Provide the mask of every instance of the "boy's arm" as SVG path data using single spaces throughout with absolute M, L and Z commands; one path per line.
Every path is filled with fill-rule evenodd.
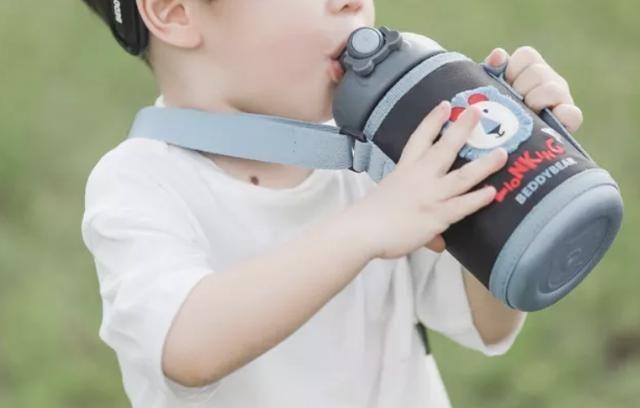
M 164 347 L 162 366 L 166 376 L 179 383 L 189 386 L 201 386 L 218 380 L 262 354 L 289 336 L 353 279 L 371 259 L 366 247 L 360 242 L 358 226 L 348 210 L 338 214 L 327 222 L 314 225 L 297 238 L 286 242 L 270 252 L 235 265 L 228 270 L 206 276 L 193 289 L 180 309 L 168 333 Z
M 495 344 L 501 342 L 516 330 L 522 320 L 526 317 L 526 312 L 512 309 L 502 303 L 474 276 L 467 269 L 463 267 L 463 278 L 465 290 L 473 318 L 474 324 L 478 331 L 484 343 L 488 345 Z
M 413 283 L 416 318 L 428 328 L 440 333 L 462 346 L 481 352 L 489 357 L 504 354 L 511 346 L 524 325 L 527 314 L 513 310 L 502 304 L 448 251 L 437 253 L 422 246 L 408 255 L 408 261 Z

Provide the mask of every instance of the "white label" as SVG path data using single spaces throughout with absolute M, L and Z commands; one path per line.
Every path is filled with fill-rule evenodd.
M 121 2 L 118 0 L 113 0 L 114 13 L 115 19 L 119 24 L 123 24 L 122 14 L 121 7 Z

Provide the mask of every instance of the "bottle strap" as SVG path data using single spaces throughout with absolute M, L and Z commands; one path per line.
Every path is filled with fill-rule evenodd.
M 209 112 L 192 109 L 165 107 L 146 107 L 138 112 L 129 133 L 128 138 L 140 137 L 160 140 L 189 149 L 249 159 L 311 168 L 334 169 L 348 169 L 358 173 L 365 171 L 377 183 L 395 167 L 395 163 L 371 141 L 364 137 L 334 126 L 312 123 L 274 116 L 247 113 Z

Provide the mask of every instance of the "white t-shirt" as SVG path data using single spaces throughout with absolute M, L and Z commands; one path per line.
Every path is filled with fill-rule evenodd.
M 82 236 L 95 261 L 104 311 L 99 335 L 117 354 L 126 392 L 134 408 L 220 407 L 229 408 L 300 408 L 449 407 L 449 401 L 433 357 L 427 357 L 415 326 L 417 319 L 461 345 L 489 355 L 503 354 L 510 348 L 525 320 L 500 344 L 485 346 L 474 326 L 463 284 L 462 267 L 447 251 L 440 255 L 423 247 L 400 259 L 373 259 L 362 272 L 292 335 L 259 357 L 215 383 L 201 388 L 186 388 L 164 377 L 161 366 L 162 347 L 173 318 L 195 284 L 209 273 L 220 273 L 236 262 L 256 256 L 301 232 L 301 228 L 347 207 L 377 185 L 364 173 L 341 170 L 317 169 L 295 188 L 271 189 L 235 179 L 200 153 L 151 139 L 126 139 L 98 160 L 87 181 Z

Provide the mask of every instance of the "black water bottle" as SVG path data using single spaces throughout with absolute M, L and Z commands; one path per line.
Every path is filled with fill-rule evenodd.
M 510 152 L 506 166 L 480 183 L 494 185 L 498 191 L 494 202 L 450 227 L 443 235 L 449 252 L 479 279 L 496 297 L 512 308 L 528 311 L 541 309 L 556 302 L 577 286 L 602 258 L 612 243 L 621 225 L 623 205 L 618 186 L 606 170 L 600 168 L 584 150 L 547 110 L 542 118 L 529 109 L 505 81 L 460 53 L 447 51 L 431 39 L 417 34 L 399 32 L 385 28 L 362 27 L 352 33 L 341 59 L 346 74 L 337 87 L 333 110 L 337 126 L 365 137 L 381 150 L 393 163 L 397 163 L 408 139 L 427 114 L 444 99 L 452 102 L 451 124 L 469 106 L 477 106 L 484 114 L 452 166 L 452 171 L 500 146 Z

